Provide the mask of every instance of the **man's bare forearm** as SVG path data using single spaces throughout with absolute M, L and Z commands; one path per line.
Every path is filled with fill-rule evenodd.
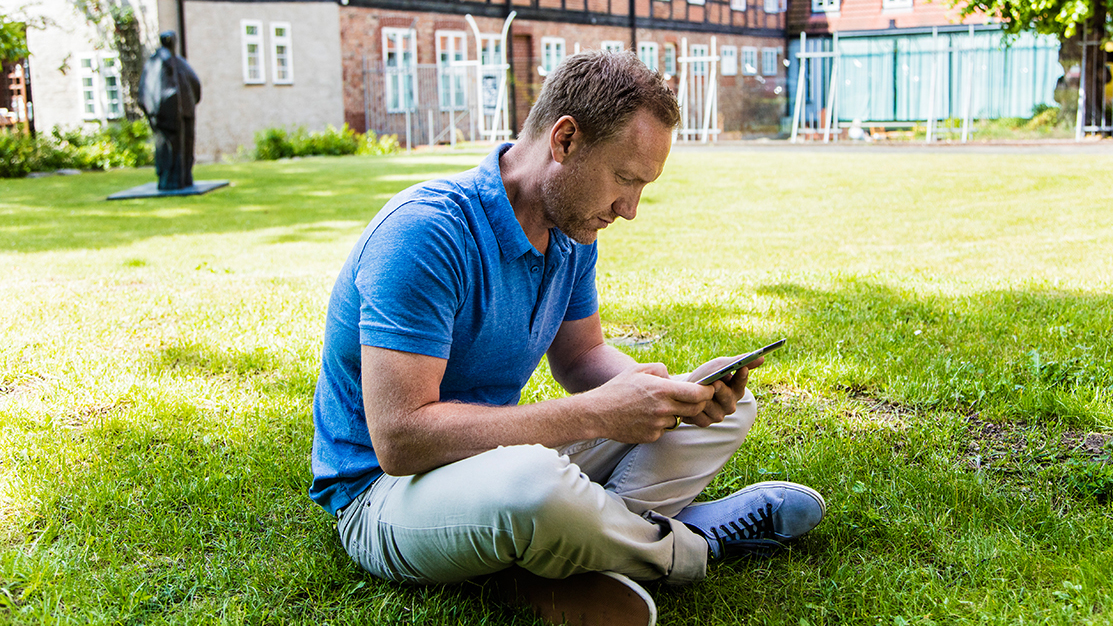
M 625 370 L 636 364 L 635 360 L 619 350 L 605 343 L 600 343 L 579 356 L 574 362 L 563 368 L 559 368 L 552 361 L 550 364 L 554 378 L 562 387 L 571 393 L 579 393 L 601 386 Z
M 599 432 L 600 420 L 594 419 L 590 404 L 580 395 L 527 405 L 492 406 L 450 402 L 433 402 L 402 416 L 377 416 L 372 433 L 377 455 L 385 472 L 394 475 L 407 475 L 420 473 L 506 445 L 539 444 L 556 448 L 581 440 L 604 436 Z

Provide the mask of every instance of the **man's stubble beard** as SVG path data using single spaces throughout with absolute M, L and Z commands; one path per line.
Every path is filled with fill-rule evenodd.
M 583 193 L 579 190 L 583 183 L 580 174 L 580 164 L 576 163 L 568 167 L 567 173 L 562 176 L 545 180 L 542 185 L 542 208 L 546 219 L 553 224 L 566 235 L 578 243 L 588 246 L 596 241 L 599 231 L 588 224 L 590 220 L 585 220 L 582 215 L 583 210 L 577 206 L 582 204 Z

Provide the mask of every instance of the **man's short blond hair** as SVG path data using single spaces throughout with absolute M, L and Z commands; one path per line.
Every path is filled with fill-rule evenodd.
M 585 145 L 589 146 L 606 141 L 617 135 L 640 109 L 646 109 L 671 130 L 680 122 L 680 113 L 676 98 L 659 73 L 650 69 L 632 52 L 589 51 L 568 57 L 546 78 L 539 96 L 524 124 L 523 136 L 533 139 L 541 139 L 560 118 L 567 115 L 575 119 L 584 135 Z

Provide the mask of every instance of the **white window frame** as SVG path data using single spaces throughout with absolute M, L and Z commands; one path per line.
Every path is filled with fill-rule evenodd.
M 704 44 L 694 44 L 688 47 L 688 57 L 709 57 L 710 50 L 708 45 Z M 693 61 L 691 64 L 691 76 L 706 76 L 708 73 L 710 61 Z
M 100 120 L 119 119 L 124 117 L 123 88 L 120 76 L 119 54 L 112 52 L 107 53 L 86 53 L 78 56 L 78 78 L 80 83 L 79 94 L 81 105 L 82 118 L 86 120 Z M 114 78 L 115 88 L 110 88 L 108 78 Z
M 735 76 L 738 72 L 738 49 L 734 46 L 722 46 L 720 49 L 720 67 L 722 76 Z
M 498 105 L 497 100 L 497 86 L 505 75 L 506 70 L 503 66 L 502 55 L 502 34 L 488 33 L 479 35 L 481 48 L 479 54 L 481 65 L 480 69 L 482 86 L 477 96 L 484 115 L 493 115 Z
M 779 68 L 779 60 L 782 55 L 780 48 L 770 47 L 763 47 L 761 51 L 761 72 L 763 76 L 776 76 Z
M 622 41 L 614 40 L 609 40 L 607 41 L 602 41 L 600 45 L 600 49 L 604 51 L 617 52 L 622 52 L 624 49 L 624 44 Z
M 753 76 L 758 74 L 758 51 L 756 47 L 748 46 L 741 47 L 740 67 L 742 75 Z
M 694 5 L 705 5 L 705 0 L 688 0 L 688 3 Z
M 79 82 L 81 86 L 80 90 L 82 117 L 87 120 L 100 119 L 100 112 L 101 108 L 99 94 L 98 68 L 95 54 L 87 54 L 78 56 L 78 72 Z
M 764 0 L 763 7 L 764 12 L 769 13 L 781 13 L 787 11 L 787 0 Z
M 664 67 L 664 73 L 674 77 L 677 73 L 676 63 L 677 55 L 677 49 L 675 44 L 671 43 L 666 43 L 664 46 L 664 53 L 663 57 Z
M 840 0 L 811 0 L 812 8 L 812 13 L 834 13 L 840 11 Z
M 382 27 L 382 47 L 384 74 L 384 97 L 388 113 L 399 113 L 416 110 L 418 99 L 418 83 L 416 79 L 417 41 L 415 29 Z M 395 65 L 390 64 L 391 54 L 395 54 Z M 410 57 L 408 63 L 406 57 L 407 51 Z
M 913 0 L 882 0 L 882 10 L 895 10 L 913 9 Z
M 730 0 L 730 7 L 733 11 L 737 11 L 741 12 L 747 10 L 747 4 L 746 0 Z
M 245 84 L 265 84 L 266 78 L 264 49 L 263 24 L 261 20 L 244 20 L 240 22 L 243 80 Z M 250 60 L 254 57 L 257 76 L 251 76 L 251 65 Z M 248 34 L 248 27 L 254 27 L 256 33 Z M 250 52 L 253 44 L 255 52 Z
M 467 35 L 464 31 L 446 30 L 436 30 L 435 37 L 438 89 L 438 104 L 441 111 L 459 111 L 467 108 L 467 89 L 466 85 L 467 69 L 462 63 L 467 60 Z
M 99 71 L 103 97 L 103 114 L 106 119 L 119 119 L 124 116 L 123 93 L 123 88 L 120 76 L 120 62 L 118 53 L 100 53 L 99 58 Z M 115 88 L 110 90 L 108 78 L 114 78 Z M 115 90 L 115 98 L 110 94 Z M 112 109 L 115 104 L 115 110 Z
M 565 59 L 567 47 L 565 38 L 556 37 L 541 37 L 541 66 L 546 74 L 553 71 Z
M 500 34 L 481 34 L 481 64 L 484 65 L 492 66 L 501 64 L 501 51 L 502 39 Z
M 638 42 L 638 57 L 650 70 L 655 71 L 659 70 L 658 44 L 655 42 Z
M 271 22 L 269 31 L 271 39 L 272 82 L 277 85 L 289 85 L 294 83 L 291 24 L 287 22 Z M 279 50 L 280 46 L 285 46 L 286 76 L 281 76 L 279 62 L 280 54 Z M 280 34 L 281 30 L 285 34 Z

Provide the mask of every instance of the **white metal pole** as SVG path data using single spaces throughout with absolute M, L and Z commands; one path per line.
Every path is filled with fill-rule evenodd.
M 841 98 L 838 96 L 839 92 L 836 88 L 832 97 L 833 100 L 831 108 L 833 112 L 835 132 L 835 142 L 839 141 L 841 134 L 838 127 L 839 122 L 838 109 L 841 104 Z M 834 34 L 834 48 L 832 51 L 834 55 L 834 61 L 836 69 L 840 69 L 842 64 L 841 57 L 841 52 L 839 46 L 839 35 L 837 31 Z M 842 74 L 839 70 L 836 74 Z M 838 85 L 838 81 L 833 82 Z
M 929 98 L 927 110 L 926 135 L 925 143 L 932 143 L 934 138 L 935 120 L 936 85 L 938 77 L 938 70 L 937 63 L 939 54 L 938 49 L 938 27 L 933 27 L 932 32 L 932 45 L 931 74 L 929 84 Z
M 974 65 L 974 27 L 972 23 L 969 27 L 969 34 L 966 64 L 967 68 L 967 72 L 965 77 L 964 100 L 964 115 L 961 139 L 961 143 L 966 143 L 968 139 L 971 111 Z
M 516 16 L 516 11 L 512 11 L 504 21 L 501 36 L 503 43 L 501 52 L 504 81 L 505 85 L 501 102 L 503 106 L 503 125 L 506 130 L 506 139 L 510 139 L 513 131 L 510 127 L 509 116 L 509 78 L 510 66 L 507 60 L 507 56 L 511 53 L 510 47 L 513 42 L 508 40 L 509 29 Z
M 804 87 L 804 83 L 807 64 L 806 49 L 806 33 L 801 31 L 800 38 L 800 51 L 797 56 L 798 68 L 798 82 L 795 97 L 794 111 L 791 135 L 791 142 L 796 143 L 803 99 L 802 92 Z
M 1084 137 L 1084 108 L 1086 104 L 1086 69 L 1088 30 L 1088 26 L 1084 25 L 1082 37 L 1082 56 L 1080 72 L 1078 102 L 1076 116 L 1076 141 L 1081 141 Z
M 838 57 L 837 53 L 838 37 L 837 31 L 833 38 L 833 51 L 835 55 L 832 59 L 832 72 L 830 81 L 827 105 L 825 113 L 825 122 L 823 143 L 829 143 L 831 126 L 833 117 L 833 109 L 835 102 L 838 77 Z
M 476 40 L 476 98 L 475 113 L 473 116 L 473 124 L 478 126 L 478 137 L 482 141 L 485 135 L 485 124 L 483 108 L 483 97 L 482 78 L 483 74 L 482 49 L 482 40 L 480 32 L 476 23 L 471 14 L 466 14 L 465 19 L 471 27 L 474 36 Z
M 507 37 L 510 25 L 517 13 L 513 11 L 505 19 L 501 34 L 500 65 L 500 78 L 495 110 L 492 121 L 492 126 L 490 134 L 492 141 L 498 141 L 499 125 L 506 126 L 506 133 L 509 139 L 510 130 L 507 118 L 508 114 L 508 96 L 507 91 L 509 66 L 506 61 L 507 51 Z
M 434 114 L 432 109 L 427 109 L 428 137 L 428 144 L 431 148 L 435 145 L 434 126 Z
M 825 117 L 824 136 L 823 143 L 829 143 L 830 139 L 830 134 L 833 118 L 833 109 L 836 98 L 835 90 L 838 77 L 838 69 L 837 64 L 832 69 L 831 84 L 829 91 Z
M 689 93 L 687 78 L 688 78 L 687 45 L 686 37 L 681 39 L 681 57 L 677 62 L 681 64 L 681 71 L 679 83 L 679 88 L 678 101 L 681 113 L 681 119 L 682 131 L 684 135 L 683 139 L 687 141 L 689 137 L 688 129 L 689 127 L 689 110 L 688 103 Z
M 717 96 L 717 69 L 718 53 L 716 43 L 716 37 L 712 36 L 710 41 L 711 55 L 709 71 L 707 75 L 708 85 L 704 110 L 703 123 L 701 142 L 707 143 L 711 120 L 712 113 Z

